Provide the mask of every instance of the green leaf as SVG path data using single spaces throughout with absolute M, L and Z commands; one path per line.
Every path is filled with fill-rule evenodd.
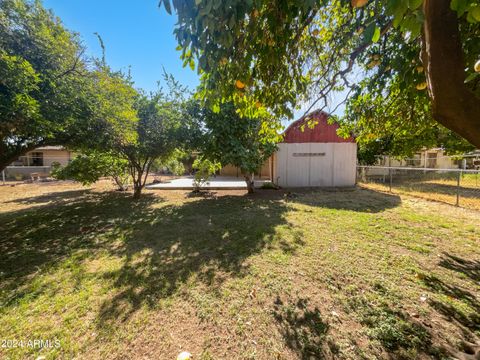
M 421 6 L 423 2 L 423 0 L 409 0 L 408 3 L 408 8 L 412 10 L 415 10 Z
M 171 15 L 172 13 L 171 9 L 170 0 L 161 0 L 159 4 L 159 6 L 163 3 L 164 6 L 166 11 L 167 11 L 167 13 Z
M 406 31 L 410 32 L 410 40 L 413 40 L 419 36 L 421 29 L 421 27 L 422 23 L 418 21 L 417 17 L 411 16 L 410 16 L 405 18 L 403 22 L 401 24 L 401 28 Z
M 467 21 L 472 24 L 473 24 L 477 22 L 475 18 L 473 17 L 472 12 L 468 12 L 467 15 Z
M 204 6 L 199 12 L 200 17 L 201 16 L 205 16 L 207 15 L 211 12 L 213 5 L 213 0 L 206 0 L 206 4 Z
M 467 77 L 464 82 L 466 83 L 470 82 L 480 76 L 480 73 L 474 72 L 467 76 Z
M 457 12 L 458 17 L 459 17 L 463 16 L 468 6 L 468 0 L 452 0 L 451 4 L 450 5 L 451 9 Z
M 216 10 L 221 6 L 222 2 L 222 0 L 214 0 L 213 9 Z
M 402 21 L 406 12 L 407 12 L 409 3 L 409 0 L 389 0 L 387 4 L 387 13 L 393 16 L 394 17 L 393 24 L 394 27 L 398 27 Z
M 364 36 L 364 42 L 367 43 L 371 42 L 373 38 L 376 29 L 376 25 L 373 23 L 372 23 L 368 25 L 363 34 Z
M 470 10 L 470 13 L 473 18 L 478 22 L 480 22 L 480 5 L 478 5 L 476 6 Z
M 376 25 L 372 38 L 372 42 L 375 43 L 379 41 L 381 34 L 380 28 L 377 26 Z

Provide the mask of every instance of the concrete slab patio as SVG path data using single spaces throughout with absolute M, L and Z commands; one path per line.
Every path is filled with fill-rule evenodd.
M 219 176 L 210 179 L 209 183 L 203 186 L 202 189 L 213 190 L 229 190 L 246 189 L 246 183 L 242 178 L 232 177 Z M 158 190 L 190 190 L 194 189 L 193 181 L 195 177 L 191 176 L 185 176 L 185 177 L 174 179 L 168 182 L 164 182 L 160 183 L 150 184 L 146 186 L 147 189 Z M 270 181 L 262 179 L 263 180 L 254 180 L 255 187 L 261 187 L 263 183 Z

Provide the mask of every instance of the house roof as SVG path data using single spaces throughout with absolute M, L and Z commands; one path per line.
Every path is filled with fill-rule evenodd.
M 62 146 L 42 146 L 35 149 L 36 150 L 68 150 L 66 149 Z
M 339 126 L 337 122 L 331 123 L 328 122 L 329 114 L 321 110 L 317 110 L 302 117 L 294 122 L 285 130 L 283 142 L 286 143 L 352 143 L 356 141 L 353 137 L 345 138 L 340 137 L 337 133 Z M 313 129 L 310 124 L 310 122 L 314 124 Z

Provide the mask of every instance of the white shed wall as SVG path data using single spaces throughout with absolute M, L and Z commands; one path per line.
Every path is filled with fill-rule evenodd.
M 282 187 L 331 187 L 354 186 L 356 174 L 356 159 L 357 145 L 354 143 L 280 143 L 276 155 L 275 181 Z

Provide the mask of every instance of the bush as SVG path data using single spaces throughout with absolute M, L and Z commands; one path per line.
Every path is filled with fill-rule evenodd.
M 195 176 L 193 183 L 196 192 L 200 191 L 202 187 L 208 184 L 210 177 L 215 174 L 215 172 L 221 169 L 221 164 L 218 162 L 213 162 L 207 159 L 198 158 L 194 162 L 192 166 L 196 171 Z
M 67 165 L 63 167 L 59 164 L 54 164 L 52 171 L 52 177 L 61 180 L 74 180 L 86 185 L 94 183 L 103 177 L 110 177 L 118 187 L 119 190 L 123 191 L 127 190 L 130 179 L 128 172 L 128 162 L 112 153 L 90 152 L 91 153 L 80 154 Z

